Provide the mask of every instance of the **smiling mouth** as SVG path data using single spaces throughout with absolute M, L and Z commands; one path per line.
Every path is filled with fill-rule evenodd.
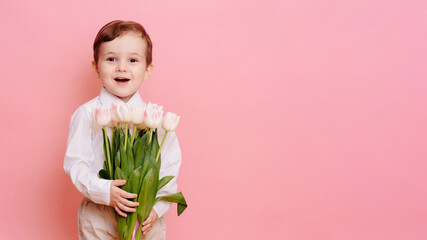
M 127 82 L 131 79 L 125 78 L 115 78 L 114 80 L 118 82 Z

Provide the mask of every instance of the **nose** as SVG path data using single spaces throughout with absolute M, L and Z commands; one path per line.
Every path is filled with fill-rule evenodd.
M 126 72 L 127 70 L 126 64 L 122 62 L 119 62 L 118 66 L 117 67 L 117 71 L 120 72 Z

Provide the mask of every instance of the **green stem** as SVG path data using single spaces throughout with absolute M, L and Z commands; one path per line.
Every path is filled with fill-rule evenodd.
M 168 131 L 165 131 L 165 133 L 162 140 L 161 144 L 156 157 L 156 162 L 157 162 L 160 156 L 161 150 L 163 146 L 165 140 L 168 133 Z
M 106 156 L 107 158 L 107 162 L 109 166 L 110 179 L 111 178 L 112 180 L 113 176 L 111 175 L 113 175 L 112 170 L 113 172 L 111 159 L 109 145 L 107 141 L 108 141 L 108 138 L 106 130 L 106 126 L 104 126 L 103 129 L 104 139 L 106 147 L 107 156 Z
M 126 151 L 127 142 L 128 132 L 128 124 L 126 121 L 125 128 L 125 139 L 124 150 Z
M 139 223 L 139 226 L 135 234 L 135 240 L 141 239 L 142 237 L 142 225 L 143 227 L 142 223 Z
M 149 140 L 149 144 L 150 144 L 152 140 L 152 136 L 153 130 L 152 128 L 149 128 L 150 133 Z
M 137 128 L 138 127 L 134 126 L 132 137 L 131 142 L 131 148 L 133 148 L 133 145 L 135 137 L 137 133 Z

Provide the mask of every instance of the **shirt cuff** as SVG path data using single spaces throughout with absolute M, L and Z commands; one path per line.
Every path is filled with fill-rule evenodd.
M 171 203 L 169 202 L 164 201 L 160 201 L 156 203 L 153 207 L 153 208 L 156 212 L 159 218 L 163 216 L 169 209 L 171 205 Z
M 106 205 L 110 205 L 110 187 L 112 180 L 101 179 L 97 179 L 97 183 L 93 186 L 92 190 L 89 195 L 90 199 L 94 202 L 100 204 Z

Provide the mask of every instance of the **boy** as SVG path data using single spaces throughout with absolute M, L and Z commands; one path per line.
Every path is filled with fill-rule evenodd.
M 92 64 L 95 75 L 100 78 L 103 85 L 100 95 L 79 107 L 73 115 L 71 120 L 66 153 L 64 160 L 64 169 L 76 187 L 85 197 L 80 206 L 78 216 L 79 239 L 118 239 L 115 212 L 126 218 L 126 212 L 135 212 L 135 209 L 139 204 L 130 200 L 138 196 L 124 191 L 119 187 L 125 185 L 126 180 L 108 180 L 100 179 L 97 174 L 103 165 L 104 159 L 102 130 L 92 120 L 92 110 L 101 106 L 108 106 L 114 101 L 121 101 L 137 105 L 146 105 L 141 99 L 138 90 L 142 82 L 148 79 L 153 69 L 152 60 L 152 44 L 150 38 L 143 27 L 136 22 L 116 20 L 106 24 L 98 33 L 93 44 L 94 58 Z M 170 132 L 161 151 L 162 163 L 160 171 L 160 178 L 169 174 L 176 177 L 158 192 L 158 196 L 165 195 L 177 192 L 176 178 L 178 174 L 181 161 L 181 153 L 177 138 L 174 132 Z M 154 207 L 147 219 L 143 224 L 143 239 L 165 239 L 166 227 L 163 216 L 170 206 L 169 202 L 159 201 Z M 158 138 L 162 139 L 164 132 L 160 127 L 158 133 Z M 111 128 L 108 133 L 111 139 Z

